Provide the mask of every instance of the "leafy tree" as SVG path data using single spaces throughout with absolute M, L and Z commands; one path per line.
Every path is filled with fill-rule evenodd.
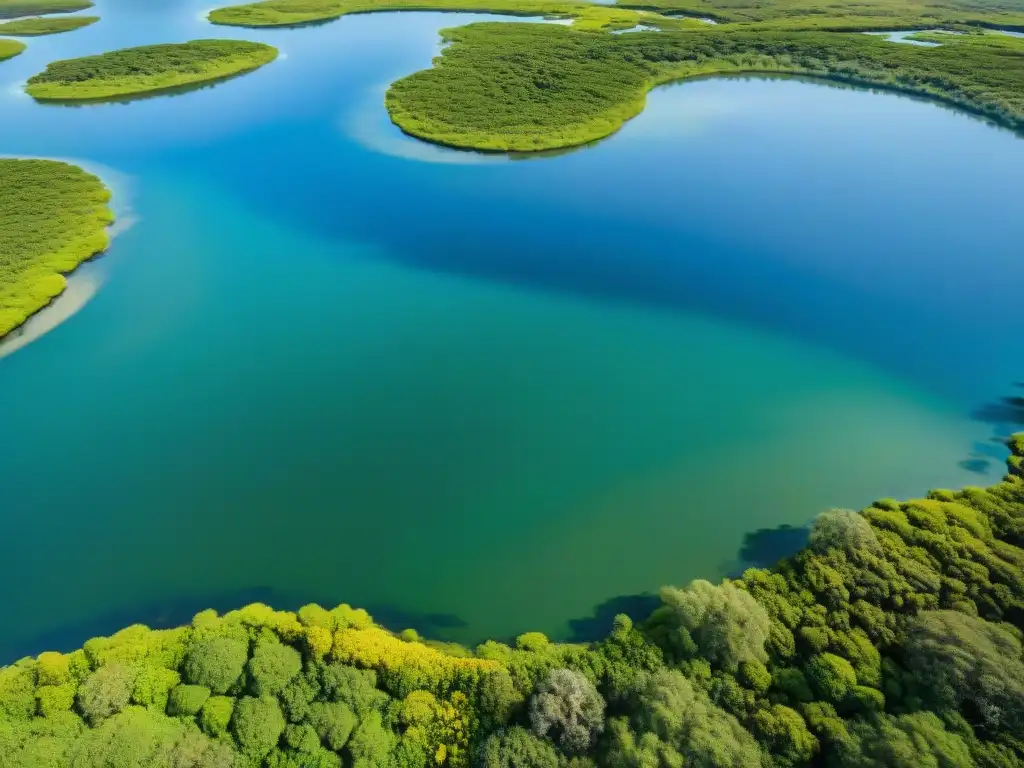
M 486 731 L 495 731 L 507 724 L 512 714 L 523 703 L 524 698 L 516 689 L 510 675 L 503 668 L 487 674 L 481 679 L 477 701 L 481 727 Z
M 214 694 L 224 694 L 239 680 L 248 658 L 248 647 L 246 643 L 232 637 L 214 637 L 195 644 L 188 653 L 184 661 L 183 672 L 184 679 L 191 684 L 202 685 L 210 689 Z
M 846 768 L 872 768 L 879 765 L 888 768 L 974 768 L 975 764 L 969 748 L 960 736 L 946 731 L 941 720 L 932 712 L 917 712 L 896 717 L 884 716 L 872 721 L 856 721 L 852 729 L 853 739 L 841 753 L 841 767 Z
M 803 718 L 797 711 L 779 704 L 774 704 L 756 712 L 753 718 L 753 731 L 760 742 L 767 746 L 777 766 L 797 766 L 808 763 L 819 748 L 818 741 L 810 732 Z
M 43 652 L 37 658 L 36 668 L 37 674 L 37 681 L 39 685 L 60 685 L 71 681 L 70 659 L 68 655 L 55 652 Z
M 749 593 L 727 580 L 717 586 L 702 580 L 696 580 L 685 589 L 666 587 L 661 590 L 661 599 L 678 624 L 684 647 L 692 642 L 698 652 L 712 663 L 734 672 L 742 661 L 767 661 L 765 645 L 771 629 L 771 621 L 766 611 Z
M 605 704 L 593 685 L 582 673 L 567 669 L 559 669 L 551 672 L 539 686 L 530 703 L 530 719 L 534 733 L 540 737 L 551 736 L 566 754 L 575 754 L 587 751 L 595 739 L 603 730 Z
M 385 764 L 386 759 L 394 744 L 394 738 L 390 730 L 384 727 L 381 715 L 377 712 L 371 712 L 366 718 L 361 721 L 348 742 L 346 749 L 352 764 L 352 768 L 375 768 Z
M 376 675 L 373 670 L 363 670 L 337 663 L 324 665 L 319 672 L 324 695 L 328 700 L 346 704 L 361 719 L 376 711 L 380 711 L 388 701 L 388 695 L 376 688 Z
M 76 687 L 72 682 L 58 685 L 48 685 L 40 686 L 36 691 L 36 697 L 38 701 L 38 713 L 44 717 L 51 717 L 60 712 L 69 711 L 74 704 L 76 695 Z
M 210 696 L 200 710 L 200 716 L 199 720 L 202 730 L 210 736 L 219 737 L 227 733 L 235 707 L 235 699 L 227 696 Z
M 105 719 L 101 725 L 86 732 L 71 748 L 67 765 L 73 768 L 95 768 L 100 765 L 115 768 L 164 768 L 168 766 L 189 766 L 193 768 L 241 768 L 242 761 L 229 745 L 214 742 L 180 721 L 160 715 L 139 707 L 129 707 L 122 712 Z
M 338 702 L 316 702 L 310 705 L 308 720 L 309 724 L 326 746 L 335 751 L 340 751 L 347 742 L 357 722 L 355 715 L 346 704 Z
M 664 742 L 654 733 L 645 732 L 639 737 L 631 730 L 626 718 L 612 718 L 609 722 L 608 750 L 605 759 L 605 764 L 612 768 L 684 768 L 684 759 L 672 745 Z
M 651 675 L 638 697 L 634 716 L 642 745 L 645 731 L 653 733 L 659 740 L 668 744 L 684 758 L 687 766 L 697 766 L 701 768 L 760 768 L 759 750 L 753 738 L 734 717 L 712 704 L 704 693 L 695 689 L 687 678 L 676 670 L 662 670 Z M 647 739 L 648 746 L 658 753 L 654 743 Z
M 322 692 L 320 681 L 319 670 L 316 665 L 311 665 L 301 674 L 292 679 L 284 688 L 279 696 L 284 711 L 290 723 L 300 723 L 308 717 L 309 706 Z
M 235 706 L 231 724 L 232 730 L 244 755 L 253 760 L 262 760 L 277 743 L 285 728 L 286 721 L 275 698 L 255 698 L 246 696 L 239 699 Z
M 191 685 L 178 685 L 170 691 L 167 709 L 168 714 L 174 716 L 180 715 L 193 716 L 199 712 L 211 695 L 210 689 L 203 686 Z
M 773 677 L 773 684 L 777 690 L 781 692 L 789 703 L 809 702 L 814 699 L 814 695 L 802 671 L 796 668 L 784 668 L 776 671 Z
M 35 711 L 35 673 L 30 667 L 20 664 L 15 664 L 9 667 L 0 668 L 0 717 L 8 719 L 26 719 L 31 718 Z
M 290 646 L 277 642 L 262 642 L 257 644 L 252 657 L 248 662 L 248 669 L 251 682 L 251 689 L 255 696 L 276 696 L 301 672 L 302 664 L 301 654 Z
M 842 550 L 847 552 L 874 551 L 879 547 L 878 539 L 868 520 L 856 511 L 844 509 L 832 509 L 817 516 L 811 528 L 809 544 L 814 551 L 823 554 L 832 549 Z
M 540 740 L 528 731 L 518 726 L 491 734 L 479 747 L 474 757 L 473 765 L 477 768 L 559 768 L 559 757 L 557 752 L 549 742 Z
M 12 768 L 66 768 L 69 759 L 68 753 L 87 728 L 77 715 L 65 711 L 46 717 L 10 720 L 0 718 L 0 765 Z
M 1007 625 L 996 624 L 953 611 L 934 611 L 920 614 L 909 628 L 905 652 L 906 663 L 918 687 L 926 692 L 937 707 L 955 709 L 966 703 L 971 707 L 971 712 L 989 729 L 1007 728 L 1019 736 L 1024 736 L 1024 666 L 1020 633 Z
M 181 681 L 178 672 L 161 667 L 155 667 L 147 665 L 138 670 L 135 676 L 131 702 L 162 713 L 167 708 L 169 691 Z
M 832 702 L 841 702 L 857 684 L 857 677 L 851 664 L 846 659 L 832 654 L 827 653 L 814 656 L 806 666 L 806 675 L 808 680 L 822 699 Z
M 84 680 L 77 693 L 78 708 L 90 725 L 97 725 L 106 718 L 119 712 L 129 704 L 134 683 L 135 675 L 133 671 L 121 664 L 113 663 L 99 668 Z

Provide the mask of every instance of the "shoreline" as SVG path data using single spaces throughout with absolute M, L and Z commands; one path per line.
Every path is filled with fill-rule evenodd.
M 63 157 L 0 154 L 0 160 L 44 160 L 63 163 L 74 166 L 96 177 L 111 195 L 106 207 L 114 219 L 104 229 L 108 241 L 105 248 L 82 260 L 69 271 L 57 273 L 65 278 L 65 287 L 44 305 L 26 317 L 22 323 L 0 336 L 0 361 L 41 338 L 74 316 L 92 300 L 105 283 L 105 276 L 88 269 L 109 253 L 110 248 L 116 238 L 131 228 L 138 220 L 131 207 L 130 176 L 98 163 Z
M 392 123 L 408 136 L 438 146 L 454 150 L 479 153 L 487 155 L 540 156 L 546 153 L 578 149 L 591 146 L 615 135 L 628 123 L 644 111 L 648 95 L 658 87 L 704 79 L 737 77 L 788 78 L 801 78 L 823 84 L 837 84 L 865 90 L 891 94 L 912 98 L 953 109 L 968 116 L 983 120 L 991 126 L 1010 131 L 1024 138 L 1024 115 L 1011 119 L 1003 119 L 988 113 L 981 107 L 927 90 L 902 87 L 861 78 L 796 69 L 753 69 L 725 69 L 672 76 L 652 81 L 641 96 L 639 108 L 625 116 L 609 131 L 563 142 L 549 142 L 534 148 L 511 147 L 507 148 L 484 147 L 467 142 L 449 141 L 420 132 L 403 124 L 401 117 L 397 118 L 388 103 L 389 90 L 385 97 L 385 108 Z M 608 119 L 618 119 L 619 115 Z

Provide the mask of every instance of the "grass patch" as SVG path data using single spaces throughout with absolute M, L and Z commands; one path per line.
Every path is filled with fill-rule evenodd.
M 99 17 L 87 16 L 71 16 L 60 18 L 44 18 L 36 17 L 0 23 L 0 35 L 17 36 L 39 36 L 66 32 L 75 30 L 92 24 L 99 20 Z
M 0 273 L 0 338 L 12 331 L 64 290 L 66 283 L 65 275 L 85 261 L 106 249 L 108 242 L 106 228 L 114 218 L 107 205 L 111 194 L 99 179 L 76 166 L 57 161 L 41 160 L 0 159 Z
M 217 80 L 251 71 L 273 61 L 278 53 L 277 49 L 260 43 L 226 40 L 198 40 L 180 44 L 164 44 L 125 49 L 87 57 L 53 62 L 41 73 L 29 78 L 26 91 L 37 100 L 61 101 L 101 100 L 154 92 Z
M 643 109 L 647 91 L 659 83 L 700 75 L 761 72 L 811 75 L 939 98 L 1017 129 L 1024 129 L 1024 45 L 1014 38 L 993 36 L 948 36 L 956 42 L 936 49 L 894 44 L 868 35 L 808 32 L 724 30 L 636 33 L 625 35 L 595 34 L 558 26 L 535 24 L 479 23 L 442 32 L 450 44 L 432 67 L 392 83 L 385 101 L 393 121 L 409 134 L 447 146 L 498 151 L 535 151 L 580 145 L 607 136 Z
M 2 61 L 13 57 L 21 53 L 26 47 L 23 43 L 12 40 L 0 40 L 0 61 Z
M 268 1 L 215 9 L 208 17 L 211 22 L 224 25 L 254 27 L 301 25 L 333 19 L 349 14 L 388 11 L 453 11 L 491 13 L 521 16 L 543 16 L 551 18 L 575 18 L 578 26 L 587 29 L 627 29 L 644 22 L 644 18 L 653 14 L 622 8 L 603 6 L 572 0 L 266 0 Z
M 83 10 L 92 7 L 93 3 L 88 0 L 0 0 L 0 19 L 6 19 L 57 13 L 66 13 Z

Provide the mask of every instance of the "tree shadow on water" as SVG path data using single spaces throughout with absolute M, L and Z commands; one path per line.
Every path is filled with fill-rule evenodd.
M 990 425 L 992 429 L 992 436 L 987 442 L 979 441 L 974 443 L 968 457 L 957 463 L 962 469 L 981 475 L 988 475 L 993 468 L 1001 468 L 1007 456 L 1007 442 L 1014 433 L 1024 429 L 1024 396 L 1017 394 L 1005 396 L 980 406 L 971 413 L 971 418 Z M 1017 382 L 1013 385 L 1018 389 L 1024 389 L 1024 382 Z
M 165 629 L 189 624 L 196 613 L 211 608 L 222 614 L 253 603 L 263 603 L 279 610 L 295 610 L 311 601 L 332 609 L 340 600 L 318 600 L 315 596 L 295 594 L 264 585 L 214 594 L 194 594 L 122 608 L 25 638 L 0 637 L 0 664 L 49 650 L 68 652 L 80 647 L 90 638 L 108 636 L 130 625 L 143 624 L 153 629 Z M 419 613 L 386 604 L 368 604 L 356 606 L 365 608 L 378 624 L 393 630 L 412 628 L 425 637 L 436 636 L 444 631 L 466 627 L 466 622 L 455 614 Z
M 772 566 L 782 559 L 792 555 L 805 547 L 809 539 L 810 529 L 809 525 L 795 526 L 784 524 L 774 528 L 764 528 L 745 534 L 739 553 L 740 564 L 736 575 L 740 575 L 744 569 L 752 567 L 763 568 Z
M 660 599 L 657 594 L 649 593 L 622 595 L 608 599 L 596 606 L 591 616 L 568 620 L 570 631 L 566 641 L 579 643 L 597 641 L 607 636 L 612 628 L 615 616 L 619 614 L 626 614 L 636 622 L 645 620 L 660 604 Z

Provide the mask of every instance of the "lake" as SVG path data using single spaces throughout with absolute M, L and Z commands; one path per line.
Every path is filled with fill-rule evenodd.
M 100 173 L 115 189 L 120 230 L 108 255 L 74 278 L 65 321 L 0 359 L 3 441 L 0 465 L 0 607 L 9 618 L 0 646 L 3 658 L 69 646 L 132 622 L 177 623 L 210 604 L 224 610 L 256 598 L 291 608 L 310 600 L 365 606 L 391 626 L 469 642 L 534 630 L 575 638 L 600 624 L 583 619 L 645 602 L 636 596 L 698 577 L 716 579 L 786 551 L 818 510 L 997 480 L 1003 468 L 1000 438 L 1020 416 L 998 406 L 1024 376 L 1019 207 L 1024 194 L 1024 143 L 1013 134 L 928 102 L 789 79 L 711 79 L 663 87 L 620 133 L 587 149 L 519 160 L 439 149 L 402 135 L 388 122 L 381 95 L 390 81 L 428 65 L 439 49 L 438 29 L 486 17 L 435 13 L 364 15 L 291 31 L 209 27 L 197 2 L 98 2 L 102 22 L 74 33 L 30 40 L 26 54 L 0 65 L 0 153 L 76 159 Z M 183 95 L 84 107 L 37 106 L 18 86 L 51 60 L 133 45 L 219 36 L 260 40 L 280 47 L 282 59 L 248 76 Z

